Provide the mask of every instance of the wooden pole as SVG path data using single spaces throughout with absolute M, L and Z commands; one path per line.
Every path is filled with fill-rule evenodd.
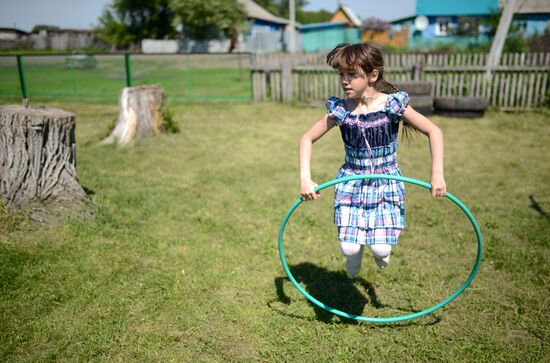
M 295 43 L 295 0 L 289 0 L 289 13 L 290 21 L 289 28 L 290 26 L 289 33 L 290 37 L 289 52 L 293 54 L 296 50 Z
M 500 18 L 498 26 L 497 31 L 493 40 L 487 62 L 486 78 L 490 81 L 492 69 L 499 64 L 499 62 L 504 44 L 505 43 L 509 28 L 513 18 L 513 16 L 517 9 L 517 0 L 507 0 L 504 6 L 504 10 Z
M 288 62 L 284 62 L 281 67 L 281 84 L 282 102 L 287 103 L 291 103 L 292 101 L 293 92 L 292 65 Z

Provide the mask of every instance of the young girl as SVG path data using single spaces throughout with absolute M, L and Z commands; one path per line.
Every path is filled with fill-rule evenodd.
M 316 200 L 320 195 L 313 190 L 318 185 L 311 180 L 310 165 L 312 144 L 335 126 L 339 126 L 345 149 L 345 162 L 337 174 L 337 178 L 359 174 L 378 174 L 401 175 L 397 162 L 397 137 L 400 121 L 404 120 L 405 129 L 415 129 L 428 136 L 432 159 L 431 192 L 434 197 L 445 195 L 446 187 L 443 172 L 443 137 L 439 128 L 411 107 L 409 96 L 383 79 L 383 60 L 379 50 L 366 44 L 340 44 L 327 55 L 327 63 L 339 72 L 345 99 L 330 97 L 326 103 L 327 113 L 304 134 L 300 142 L 300 166 L 301 194 L 304 200 Z M 335 184 L 334 221 L 337 226 L 341 252 L 347 259 L 347 272 L 350 277 L 356 276 L 360 269 L 364 246 L 368 245 L 378 266 L 382 268 L 387 267 L 392 246 L 397 244 L 400 233 L 404 227 L 405 203 L 404 185 L 401 181 L 381 179 L 368 180 L 364 179 Z

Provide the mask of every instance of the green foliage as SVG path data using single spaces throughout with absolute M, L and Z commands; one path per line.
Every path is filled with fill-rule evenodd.
M 273 14 L 277 16 L 289 19 L 289 0 L 257 0 L 256 3 Z M 296 16 L 298 19 L 298 13 L 302 8 L 308 4 L 308 0 L 295 0 Z
M 305 11 L 297 8 L 296 13 L 296 21 L 303 24 L 313 23 L 317 23 L 326 22 L 330 20 L 332 13 L 328 11 L 322 9 L 318 11 Z
M 330 11 L 324 10 L 322 9 L 318 11 L 307 11 L 302 9 L 310 2 L 306 0 L 295 0 L 295 6 L 296 22 L 304 24 L 324 22 L 329 20 L 332 14 Z M 289 0 L 257 0 L 256 3 L 264 8 L 268 11 L 276 16 L 288 19 L 289 17 Z
M 540 34 L 536 33 L 531 37 L 527 41 L 530 51 L 537 52 L 550 52 L 550 28 L 547 27 L 544 32 L 545 33 Z
M 246 21 L 246 14 L 242 5 L 233 0 L 173 0 L 172 5 L 175 13 L 183 26 L 184 33 L 192 38 L 202 40 L 216 37 L 221 33 L 230 38 L 234 38 L 236 36 L 239 26 Z
M 161 127 L 164 132 L 171 133 L 178 133 L 180 130 L 176 122 L 173 117 L 172 110 L 165 105 L 163 106 L 162 117 L 162 125 Z
M 133 86 L 158 83 L 163 86 L 167 95 L 171 98 L 234 100 L 251 100 L 251 79 L 248 74 L 249 59 L 247 55 L 185 55 L 165 56 L 167 57 L 149 56 L 132 57 Z M 124 56 L 107 56 L 95 55 L 98 64 L 94 69 L 82 68 L 66 68 L 65 57 L 49 56 L 46 61 L 35 61 L 32 67 L 26 67 L 26 74 L 30 81 L 28 87 L 32 99 L 37 96 L 70 97 L 116 100 L 121 88 L 125 86 Z M 15 57 L 12 61 L 0 66 L 0 95 L 20 95 L 20 86 L 17 72 L 14 73 Z M 241 58 L 241 64 L 236 60 Z
M 113 0 L 111 6 L 105 9 L 99 20 L 100 24 L 99 29 L 100 39 L 124 49 L 131 48 L 137 48 L 142 40 L 146 38 L 157 39 L 162 39 L 175 34 L 175 30 L 173 22 L 174 18 L 174 14 L 169 5 L 169 0 Z
M 481 22 L 480 17 L 458 17 L 458 24 L 456 28 L 450 31 L 451 34 L 455 34 L 461 36 L 477 36 L 480 34 L 479 29 Z
M 58 30 L 61 28 L 58 26 L 43 24 L 37 24 L 32 28 L 31 33 L 38 33 L 43 30 L 49 31 L 53 31 Z
M 528 52 L 529 48 L 526 41 L 522 30 L 519 24 L 512 21 L 508 33 L 506 40 L 503 47 L 503 52 Z M 489 16 L 490 17 L 485 18 L 482 22 L 488 30 L 488 34 L 492 37 L 494 37 L 497 31 L 499 22 L 502 15 L 503 11 L 502 9 L 493 9 Z M 490 46 L 487 46 L 487 52 L 490 48 Z

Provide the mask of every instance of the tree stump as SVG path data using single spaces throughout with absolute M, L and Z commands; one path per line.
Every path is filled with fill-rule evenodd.
M 65 209 L 72 209 L 76 206 L 80 206 L 89 200 L 86 193 L 78 182 L 76 172 L 76 158 L 75 135 L 76 118 L 75 114 L 59 109 L 42 107 L 30 108 L 16 105 L 0 106 L 0 194 L 3 204 L 11 209 L 23 210 L 29 207 L 44 206 L 61 206 Z
M 145 137 L 158 135 L 162 129 L 162 109 L 164 101 L 164 92 L 162 86 L 158 85 L 147 85 L 149 86 L 125 87 L 122 91 L 119 100 L 119 116 L 115 127 L 110 135 L 100 143 L 103 144 L 110 144 L 116 141 L 120 147 L 127 146 L 135 137 Z

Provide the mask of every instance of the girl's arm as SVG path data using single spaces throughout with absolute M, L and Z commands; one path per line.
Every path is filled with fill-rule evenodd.
M 427 118 L 415 110 L 410 105 L 404 110 L 403 119 L 429 138 L 429 144 L 432 157 L 432 167 L 431 186 L 432 184 L 431 194 L 435 197 L 439 196 L 441 197 L 445 196 L 446 190 L 446 184 L 444 178 L 443 164 L 444 150 L 444 141 L 442 132 L 436 125 Z
M 302 137 L 300 141 L 299 159 L 300 165 L 301 195 L 305 200 L 310 200 L 317 199 L 320 195 L 313 190 L 318 185 L 312 181 L 311 177 L 310 166 L 312 150 L 312 144 L 320 138 L 336 124 L 334 120 L 326 114 L 309 129 Z

